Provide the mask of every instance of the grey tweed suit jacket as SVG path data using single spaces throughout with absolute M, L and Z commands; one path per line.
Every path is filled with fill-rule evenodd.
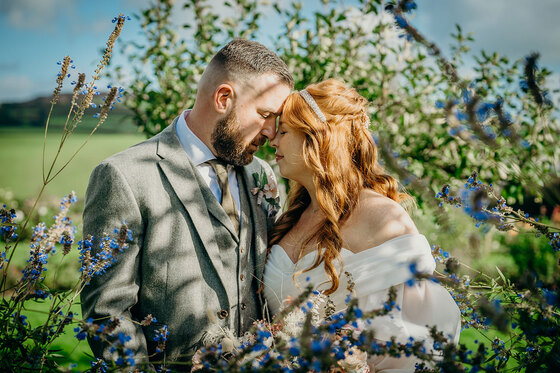
M 138 360 L 154 354 L 157 343 L 153 341 L 154 332 L 165 323 L 170 331 L 165 352 L 167 359 L 178 360 L 199 346 L 211 321 L 208 314 L 219 315 L 221 310 L 229 310 L 237 291 L 236 284 L 223 278 L 235 278 L 236 274 L 225 274 L 220 255 L 219 238 L 233 230 L 231 222 L 182 148 L 176 136 L 176 118 L 173 124 L 157 135 L 103 161 L 92 173 L 86 195 L 83 225 L 84 235 L 90 234 L 97 238 L 105 234 L 111 234 L 125 219 L 135 238 L 129 248 L 119 255 L 116 263 L 104 274 L 93 279 L 81 294 L 83 316 L 97 319 L 112 316 L 123 316 L 117 332 L 123 332 L 133 338 L 125 345 L 134 351 Z M 249 198 L 253 223 L 255 258 L 255 277 L 262 279 L 267 241 L 267 231 L 274 219 L 266 214 L 266 201 L 258 206 L 256 198 Z M 264 172 L 274 177 L 267 163 L 255 157 L 252 163 L 243 167 L 242 176 L 249 191 L 256 186 L 252 174 Z M 101 342 L 90 339 L 90 345 L 96 356 L 110 359 L 111 353 Z M 137 325 L 129 320 L 141 321 L 148 313 L 157 318 L 158 323 L 145 327 Z M 230 319 L 226 317 L 217 319 L 221 326 L 232 327 Z

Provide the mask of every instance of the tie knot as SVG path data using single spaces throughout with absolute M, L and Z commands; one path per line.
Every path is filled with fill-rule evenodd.
M 239 233 L 239 225 L 238 214 L 232 194 L 229 185 L 228 178 L 227 163 L 224 161 L 216 159 L 213 159 L 206 162 L 214 169 L 216 174 L 216 178 L 221 191 L 221 204 L 224 210 L 231 220 L 234 228 L 237 233 Z
M 221 174 L 225 173 L 227 176 L 227 165 L 228 165 L 225 161 L 221 160 L 215 158 L 215 159 L 208 160 L 207 163 L 213 168 L 216 173 L 217 174 Z

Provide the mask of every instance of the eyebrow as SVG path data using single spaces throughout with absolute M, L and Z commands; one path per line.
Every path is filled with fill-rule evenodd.
M 283 111 L 275 112 L 273 109 L 269 108 L 263 108 L 259 110 L 270 113 L 276 116 L 280 116 L 282 112 Z

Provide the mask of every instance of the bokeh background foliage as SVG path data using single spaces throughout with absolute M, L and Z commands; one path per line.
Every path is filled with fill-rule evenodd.
M 395 23 L 395 16 L 385 11 L 386 1 L 361 0 L 353 2 L 318 0 L 317 11 L 310 15 L 302 11 L 310 2 L 223 1 L 220 6 L 229 10 L 217 12 L 214 1 L 184 0 L 157 0 L 135 17 L 141 24 L 145 42 L 122 43 L 122 52 L 128 56 L 128 67 L 111 66 L 111 78 L 116 81 L 133 71 L 132 81 L 127 88 L 124 105 L 128 108 L 106 122 L 106 128 L 122 128 L 123 120 L 143 134 L 105 134 L 94 138 L 85 151 L 47 192 L 59 197 L 76 188 L 82 200 L 89 172 L 103 158 L 164 129 L 176 115 L 193 104 L 198 78 L 214 53 L 232 37 L 259 39 L 260 33 L 259 20 L 264 12 L 275 12 L 284 22 L 277 35 L 269 44 L 286 62 L 296 81 L 296 90 L 326 78 L 339 78 L 354 87 L 370 101 L 371 132 L 379 147 L 380 158 L 390 173 L 397 175 L 404 188 L 416 197 L 419 204 L 412 217 L 431 243 L 437 244 L 472 268 L 462 267 L 457 275 L 481 280 L 480 270 L 494 278 L 497 268 L 511 281 L 527 286 L 528 278 L 547 289 L 557 289 L 559 256 L 545 240 L 535 236 L 528 223 L 518 223 L 511 232 L 501 232 L 490 224 L 477 224 L 460 209 L 447 205 L 441 206 L 436 194 L 447 183 L 453 191 L 461 188 L 474 170 L 479 179 L 491 184 L 508 203 L 521 208 L 547 223 L 560 226 L 560 213 L 551 213 L 560 202 L 558 175 L 560 168 L 559 130 L 556 92 L 542 89 L 535 94 L 534 84 L 543 88 L 550 71 L 537 66 L 527 71 L 531 58 L 516 61 L 486 50 L 474 56 L 475 64 L 468 79 L 456 73 L 465 70 L 471 36 L 458 26 L 453 31 L 453 54 L 443 59 L 436 46 L 419 42 L 403 29 L 409 20 Z M 0 200 L 16 210 L 20 221 L 30 212 L 36 190 L 33 180 L 39 169 L 16 166 L 38 158 L 37 148 L 42 136 L 25 131 L 4 129 L 0 144 L 6 175 L 11 175 L 0 192 Z M 76 363 L 78 370 L 89 368 L 89 349 L 84 341 L 77 342 L 70 328 L 53 345 L 61 367 Z M 46 286 L 64 291 L 79 278 L 78 252 L 73 252 L 59 265 L 56 283 L 51 272 L 45 277 Z M 461 341 L 474 349 L 476 339 L 491 341 L 497 336 L 512 346 L 516 331 L 490 326 L 489 330 L 470 328 L 462 333 Z M 24 309 L 30 324 L 40 324 L 49 312 L 49 301 L 37 301 Z M 14 256 L 9 275 L 11 285 L 16 282 L 26 264 L 28 253 L 23 243 Z M 48 197 L 41 200 L 30 222 L 46 221 L 56 211 L 57 201 Z M 171 15 L 176 8 L 185 8 L 193 15 L 187 24 L 173 24 Z M 82 204 L 73 207 L 71 218 L 80 228 Z M 502 284 L 492 283 L 493 299 L 500 298 Z M 266 146 L 259 155 L 270 160 L 274 150 Z M 188 38 L 179 37 L 181 26 L 191 31 Z M 26 241 L 32 236 L 29 229 L 20 233 Z M 72 141 L 81 142 L 78 130 Z M 514 368 L 513 360 L 503 363 Z
M 303 15 L 301 2 L 262 5 L 261 1 L 225 1 L 224 5 L 230 9 L 229 16 L 218 16 L 210 1 L 186 1 L 181 4 L 170 0 L 157 2 L 140 15 L 147 42 L 128 53 L 131 63 L 135 68 L 134 82 L 128 90 L 129 98 L 126 103 L 133 111 L 135 122 L 148 137 L 166 127 L 176 115 L 194 102 L 197 81 L 205 65 L 219 47 L 233 37 L 257 38 L 259 31 L 258 19 L 264 12 L 275 11 L 284 22 L 271 46 L 286 62 L 296 81 L 296 89 L 302 89 L 308 84 L 329 78 L 339 78 L 354 87 L 371 102 L 372 131 L 381 144 L 382 155 L 388 165 L 397 164 L 411 173 L 407 177 L 399 168 L 404 185 L 412 184 L 411 191 L 420 197 L 428 184 L 435 191 L 444 183 L 456 180 L 461 184 L 475 169 L 483 180 L 491 180 L 505 193 L 509 203 L 523 203 L 525 195 L 535 196 L 540 203 L 544 187 L 553 182 L 560 165 L 557 116 L 552 115 L 553 105 L 538 105 L 520 85 L 523 78 L 524 60 L 513 61 L 496 53 L 483 51 L 475 57 L 474 75 L 467 80 L 452 81 L 443 72 L 429 49 L 412 41 L 394 26 L 394 19 L 383 10 L 386 2 L 369 0 L 352 2 L 320 1 L 323 5 L 311 17 Z M 448 60 L 455 70 L 461 70 L 472 37 L 457 26 L 456 30 L 450 30 L 455 42 Z M 177 25 L 171 23 L 173 9 L 182 5 L 192 12 L 192 21 L 182 26 L 193 31 L 189 40 L 178 38 Z M 468 99 L 476 93 L 480 100 L 475 113 L 484 125 L 482 135 L 468 127 Z M 515 139 L 501 128 L 498 117 L 488 105 L 499 102 L 514 123 Z M 545 68 L 537 70 L 536 81 L 542 85 L 551 72 Z M 558 193 L 555 189 L 552 198 L 560 200 Z M 493 141 L 485 141 L 484 133 Z

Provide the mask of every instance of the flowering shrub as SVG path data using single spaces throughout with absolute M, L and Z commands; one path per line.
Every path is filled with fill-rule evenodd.
M 64 259 L 74 245 L 74 233 L 76 228 L 67 217 L 70 206 L 77 200 L 73 192 L 62 200 L 59 213 L 54 218 L 54 222 L 48 229 L 44 223 L 40 223 L 34 228 L 30 246 L 31 250 L 27 264 L 22 272 L 22 276 L 12 288 L 3 290 L 3 305 L 0 311 L 1 338 L 0 342 L 1 366 L 3 370 L 9 371 L 16 367 L 34 369 L 41 369 L 47 371 L 58 370 L 57 357 L 50 347 L 54 340 L 65 331 L 66 326 L 80 321 L 70 309 L 83 288 L 93 276 L 98 275 L 114 262 L 116 253 L 126 249 L 132 233 L 123 222 L 116 239 L 107 237 L 102 241 L 104 255 L 91 256 L 92 247 L 88 239 L 77 242 L 81 252 L 80 263 L 81 278 L 71 289 L 62 291 L 48 288 L 44 283 L 44 273 L 47 269 L 49 260 L 53 257 L 59 248 Z M 49 302 L 50 306 L 46 321 L 40 325 L 31 325 L 27 320 L 26 311 L 32 302 Z M 2 207 L 0 213 L 2 217 L 4 238 L 7 249 L 17 238 L 12 221 L 16 216 Z M 110 335 L 109 327 L 105 334 Z
M 214 2 L 187 0 L 182 1 L 160 0 L 140 15 L 146 42 L 129 52 L 130 63 L 136 70 L 125 104 L 135 113 L 135 122 L 149 136 L 161 131 L 185 108 L 193 105 L 199 77 L 216 50 L 232 37 L 256 38 L 261 30 L 257 21 L 266 13 L 274 13 L 282 23 L 271 45 L 287 64 L 296 82 L 296 90 L 330 77 L 342 79 L 370 101 L 371 126 L 386 168 L 399 174 L 400 179 L 421 202 L 431 203 L 434 191 L 442 184 L 466 179 L 475 168 L 483 179 L 499 184 L 508 203 L 522 202 L 525 192 L 538 197 L 558 168 L 559 149 L 556 145 L 559 128 L 550 92 L 543 88 L 550 71 L 538 68 L 536 54 L 524 60 L 512 61 L 495 53 L 482 52 L 475 57 L 474 76 L 471 80 L 463 79 L 456 71 L 464 65 L 463 59 L 473 38 L 458 27 L 454 36 L 453 55 L 447 60 L 437 46 L 425 38 L 406 18 L 417 8 L 411 5 L 398 6 L 382 0 L 361 0 L 347 4 L 324 0 L 310 16 L 303 14 L 303 3 L 282 3 L 265 5 L 256 0 L 241 0 L 222 2 L 232 16 L 220 17 Z M 192 15 L 184 26 L 193 33 L 189 39 L 181 39 L 176 31 L 181 25 L 172 24 L 170 14 L 183 5 Z M 259 155 L 270 156 L 275 150 L 266 147 Z M 154 75 L 146 76 L 146 68 Z M 387 3 L 389 12 L 383 10 Z

